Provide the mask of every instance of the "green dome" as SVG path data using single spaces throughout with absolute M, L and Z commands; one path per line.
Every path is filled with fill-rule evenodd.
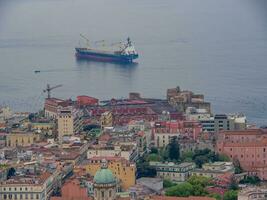
M 101 168 L 103 169 L 98 170 L 95 175 L 94 178 L 94 182 L 97 184 L 108 184 L 115 183 L 116 181 L 113 175 L 111 170 L 104 168 L 105 169 Z

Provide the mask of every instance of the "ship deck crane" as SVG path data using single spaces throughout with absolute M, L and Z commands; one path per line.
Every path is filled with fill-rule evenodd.
M 81 37 L 86 40 L 86 43 L 89 48 L 90 45 L 90 41 L 87 37 L 82 34 L 80 34 Z
M 46 90 L 45 88 L 43 91 L 45 94 L 47 91 L 47 97 L 48 99 L 51 98 L 51 91 L 57 88 L 62 87 L 61 83 L 60 85 L 55 85 L 57 86 L 50 87 L 50 84 L 47 84 Z

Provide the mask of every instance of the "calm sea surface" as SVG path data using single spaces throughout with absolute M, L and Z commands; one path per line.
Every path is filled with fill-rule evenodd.
M 184 89 L 188 89 L 205 94 L 206 99 L 212 102 L 213 111 L 217 113 L 232 113 L 241 112 L 245 113 L 250 121 L 260 125 L 267 124 L 267 0 L 261 0 L 0 0 L 0 104 L 9 104 L 15 109 L 20 111 L 35 110 L 41 106 L 45 96 L 42 91 L 48 82 L 52 85 L 61 84 L 64 86 L 53 91 L 53 95 L 62 98 L 70 98 L 83 94 L 105 99 L 113 97 L 126 97 L 128 93 L 132 91 L 141 92 L 144 97 L 151 97 L 164 98 L 167 88 L 179 85 Z M 137 65 L 128 66 L 115 64 L 88 62 L 77 62 L 74 56 L 74 47 L 80 43 L 79 33 L 87 35 L 90 40 L 95 41 L 104 39 L 112 43 L 131 37 L 140 55 Z M 41 70 L 40 74 L 34 74 L 34 70 Z

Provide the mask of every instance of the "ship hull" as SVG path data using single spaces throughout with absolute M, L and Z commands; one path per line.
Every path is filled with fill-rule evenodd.
M 138 58 L 138 55 L 123 55 L 117 54 L 119 55 L 108 53 L 105 52 L 105 53 L 90 51 L 87 50 L 82 48 L 76 48 L 76 57 L 79 59 L 84 59 L 96 61 L 103 62 L 113 62 L 128 63 L 132 63 L 134 59 Z

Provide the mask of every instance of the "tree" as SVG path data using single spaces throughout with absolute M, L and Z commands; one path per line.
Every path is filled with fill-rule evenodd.
M 159 152 L 157 148 L 156 147 L 152 147 L 150 150 L 150 154 L 158 154 Z
M 172 136 L 171 141 L 167 147 L 168 151 L 168 157 L 169 159 L 174 161 L 178 161 L 180 157 L 180 150 L 179 145 L 177 139 L 177 137 L 173 137 Z
M 148 161 L 160 161 L 160 159 L 161 159 L 159 155 L 155 154 L 149 154 L 147 158 Z
M 260 183 L 261 180 L 256 176 L 247 176 L 247 177 L 241 180 L 240 183 L 243 184 L 251 184 L 255 185 Z
M 28 118 L 30 122 L 34 121 L 35 117 L 35 113 L 30 113 L 28 117 Z
M 198 176 L 195 175 L 191 176 L 188 180 L 189 183 L 194 186 L 198 185 L 202 185 L 200 186 L 205 187 L 209 185 L 210 183 L 210 178 L 203 176 Z
M 166 190 L 165 194 L 168 196 L 174 196 L 183 197 L 187 197 L 191 195 L 193 195 L 193 190 L 194 190 L 192 185 L 191 184 L 186 182 L 186 183 L 179 184 L 171 187 Z
M 238 191 L 234 190 L 231 190 L 227 191 L 224 195 L 223 200 L 237 200 Z
M 201 168 L 203 164 L 208 162 L 210 160 L 206 157 L 208 156 L 200 155 L 198 156 L 196 156 L 194 160 L 195 163 L 198 168 Z
M 239 174 L 243 172 L 243 170 L 238 159 L 235 157 L 233 160 L 233 164 L 235 168 L 235 174 Z
M 171 181 L 167 179 L 164 179 L 163 182 L 163 188 L 167 188 L 175 186 L 176 184 Z
M 193 186 L 193 196 L 204 196 L 208 194 L 208 193 L 202 185 L 198 184 L 194 185 Z
M 137 166 L 137 178 L 144 177 L 155 177 L 156 175 L 156 171 L 153 167 L 152 168 L 149 164 L 147 160 L 143 157 L 141 158 L 140 158 L 136 164 Z
M 7 178 L 9 178 L 15 175 L 16 171 L 12 166 L 8 171 L 7 176 Z
M 219 154 L 218 157 L 219 160 L 217 161 L 221 161 L 228 162 L 230 161 L 230 159 L 227 155 L 221 154 Z
M 193 159 L 193 155 L 195 154 L 191 151 L 186 151 L 188 152 L 184 152 L 181 157 L 181 160 L 185 162 L 188 161 L 192 161 Z
M 217 200 L 222 200 L 222 199 L 221 195 L 217 194 L 213 193 L 215 194 L 209 194 L 208 196 L 216 199 Z

